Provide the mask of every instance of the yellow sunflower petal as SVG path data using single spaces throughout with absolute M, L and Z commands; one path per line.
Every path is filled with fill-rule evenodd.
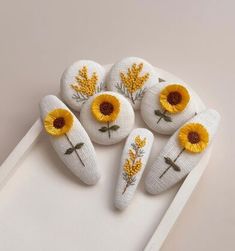
M 180 129 L 178 137 L 179 139 L 180 145 L 188 151 L 191 152 L 195 153 L 199 153 L 203 151 L 207 147 L 209 140 L 209 135 L 207 130 L 202 124 L 198 123 L 189 123 Z M 191 138 L 190 140 L 190 133 L 196 134 L 197 138 L 198 139 L 194 142 L 193 143 Z
M 54 136 L 59 136 L 63 135 L 68 132 L 71 128 L 73 124 L 73 116 L 68 110 L 64 109 L 55 109 L 47 114 L 44 120 L 44 127 L 47 133 Z M 58 123 L 58 118 L 61 122 L 59 127 L 55 125 L 56 121 L 56 119 Z
M 160 103 L 164 109 L 170 113 L 177 113 L 183 111 L 186 107 L 190 99 L 190 96 L 188 90 L 183 86 L 179 84 L 174 84 L 166 86 L 161 92 L 160 95 Z M 168 101 L 169 95 L 173 94 L 171 93 L 178 93 L 178 94 L 180 97 L 180 99 L 178 103 L 174 104 L 172 104 Z
M 91 106 L 91 110 L 94 117 L 97 121 L 105 123 L 106 122 L 112 122 L 116 119 L 120 112 L 120 104 L 119 100 L 115 96 L 108 94 L 101 94 L 94 98 Z M 112 105 L 112 112 L 109 113 L 111 114 L 106 115 L 101 112 L 101 105 L 105 103 L 107 103 Z

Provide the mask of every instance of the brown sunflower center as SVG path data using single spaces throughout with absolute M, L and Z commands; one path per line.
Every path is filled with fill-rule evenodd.
M 167 101 L 172 105 L 176 105 L 180 103 L 182 99 L 182 96 L 179 92 L 175 91 L 174 92 L 170 92 L 167 97 Z
M 189 142 L 193 144 L 197 144 L 200 140 L 200 135 L 196 132 L 192 132 L 194 131 L 188 133 L 188 138 Z
M 111 103 L 107 102 L 104 102 L 100 104 L 100 112 L 104 115 L 109 115 L 114 111 L 114 107 Z
M 60 128 L 64 127 L 65 123 L 65 121 L 63 117 L 60 117 L 56 118 L 53 122 L 53 126 L 57 129 L 62 129 Z

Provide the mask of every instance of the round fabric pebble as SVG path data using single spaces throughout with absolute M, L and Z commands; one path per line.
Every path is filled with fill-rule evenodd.
M 181 83 L 161 82 L 147 90 L 142 100 L 141 105 L 140 112 L 141 110 L 141 116 L 150 129 L 161 134 L 171 135 L 182 125 L 188 120 L 197 114 L 197 109 L 195 105 L 195 101 L 191 91 L 185 84 Z
M 136 57 L 129 57 L 121 60 L 113 65 L 107 77 L 107 89 L 111 91 L 117 92 L 121 94 L 127 98 L 135 110 L 139 109 L 141 99 L 142 99 L 144 94 L 147 89 L 159 82 L 159 77 L 154 67 L 143 59 Z
M 74 63 L 65 70 L 61 78 L 61 95 L 64 102 L 76 111 L 80 111 L 82 104 L 86 101 L 92 96 L 104 90 L 104 85 L 105 69 L 99 64 L 93 61 L 87 60 L 81 60 Z
M 83 105 L 80 112 L 80 120 L 91 139 L 93 141 L 99 144 L 105 145 L 109 145 L 117 143 L 124 139 L 131 131 L 134 125 L 134 120 L 135 118 L 133 109 L 129 102 L 121 95 L 117 93 L 111 92 L 102 92 L 104 93 L 99 93 L 92 97 L 86 102 Z

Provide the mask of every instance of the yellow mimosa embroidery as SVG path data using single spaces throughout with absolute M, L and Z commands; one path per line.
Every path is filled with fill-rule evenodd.
M 82 102 L 86 101 L 89 97 L 94 95 L 96 92 L 100 92 L 100 87 L 97 87 L 98 77 L 97 73 L 95 72 L 93 72 L 90 78 L 88 74 L 88 70 L 87 66 L 83 66 L 78 72 L 78 73 L 75 77 L 75 83 L 73 83 L 71 84 L 71 88 L 77 93 L 73 95 L 73 98 L 78 102 Z
M 126 182 L 126 184 L 122 193 L 123 194 L 125 193 L 126 189 L 130 186 L 135 184 L 136 180 L 136 174 L 141 170 L 142 166 L 142 162 L 141 158 L 144 156 L 144 152 L 143 148 L 146 144 L 146 138 L 142 139 L 141 139 L 139 135 L 135 137 L 135 142 L 131 144 L 131 148 L 128 153 L 129 156 L 125 161 L 123 169 L 123 178 Z
M 129 67 L 127 73 L 120 72 L 120 76 L 121 82 L 116 85 L 116 87 L 120 93 L 124 94 L 126 97 L 130 99 L 134 105 L 136 100 L 140 100 L 142 98 L 145 91 L 145 87 L 144 89 L 143 87 L 145 83 L 149 78 L 150 74 L 148 73 L 143 74 L 145 75 L 140 76 L 141 73 L 143 69 L 143 63 L 138 64 L 138 66 L 136 63 L 132 64 L 131 68 L 130 69 Z

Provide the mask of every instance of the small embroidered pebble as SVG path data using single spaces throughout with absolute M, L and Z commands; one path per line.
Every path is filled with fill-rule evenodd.
M 61 78 L 61 95 L 64 102 L 69 106 L 76 111 L 80 111 L 82 104 L 90 97 L 97 93 L 102 91 L 104 88 L 105 69 L 99 64 L 93 61 L 87 60 L 81 60 L 74 63 L 65 70 Z
M 189 89 L 185 84 L 179 83 L 162 82 L 157 84 L 146 91 L 142 100 L 141 105 L 140 112 L 141 110 L 141 116 L 149 128 L 158 133 L 163 134 L 170 135 L 174 133 L 179 127 L 198 113 L 198 109 L 195 102 L 194 96 Z
M 52 145 L 59 157 L 69 169 L 85 183 L 89 185 L 93 185 L 96 184 L 100 177 L 100 172 L 98 168 L 97 163 L 95 151 L 89 137 L 84 129 L 78 120 L 62 101 L 60 101 L 57 97 L 52 95 L 48 95 L 43 98 L 40 103 L 40 109 L 41 117 L 45 130 L 48 134 L 50 141 Z
M 135 117 L 133 109 L 129 102 L 121 95 L 117 93 L 111 92 L 104 92 L 95 95 L 88 100 L 82 107 L 80 114 L 80 120 L 91 139 L 93 141 L 99 144 L 105 145 L 109 145 L 117 143 L 124 139 L 131 131 L 133 127 Z
M 120 172 L 117 185 L 115 197 L 115 207 L 121 210 L 125 209 L 130 203 L 134 196 L 136 189 L 141 178 L 149 157 L 151 150 L 154 138 L 153 134 L 149 130 L 142 128 L 137 128 L 132 131 L 128 138 L 124 147 L 121 159 L 120 166 Z
M 207 148 L 211 143 L 216 132 L 220 119 L 220 115 L 215 110 L 209 109 L 197 115 L 187 122 L 172 136 L 155 161 L 145 179 L 145 187 L 148 192 L 152 194 L 158 194 L 170 188 L 186 177 L 193 168 L 197 165 L 204 154 Z
M 135 110 L 139 110 L 140 102 L 146 90 L 160 81 L 157 72 L 153 66 L 143 59 L 136 57 L 129 57 L 121 60 L 113 65 L 107 77 L 107 86 L 108 90 L 120 93 L 127 98 Z

